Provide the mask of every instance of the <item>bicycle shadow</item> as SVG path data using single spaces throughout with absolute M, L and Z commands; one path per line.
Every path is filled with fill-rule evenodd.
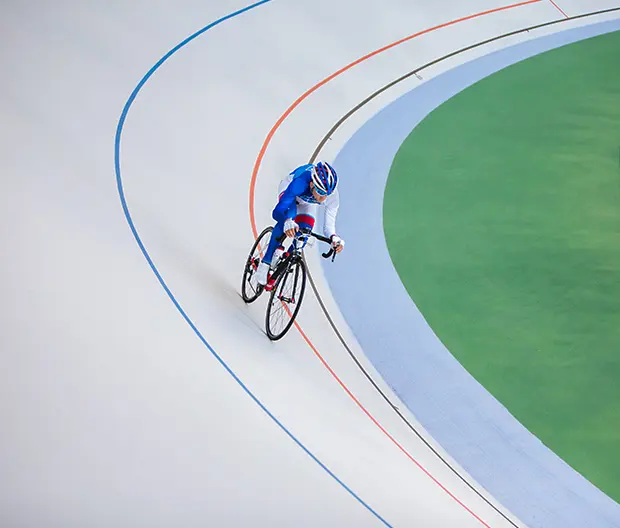
M 176 274 L 181 274 L 192 286 L 193 292 L 203 296 L 220 305 L 222 310 L 228 312 L 232 318 L 254 332 L 260 333 L 262 338 L 266 337 L 262 322 L 264 318 L 264 306 L 257 316 L 255 306 L 262 304 L 258 301 L 252 305 L 248 305 L 244 302 L 240 292 L 241 281 L 243 272 L 244 257 L 238 262 L 222 261 L 222 256 L 236 253 L 225 246 L 217 245 L 217 253 L 212 253 L 205 250 L 205 246 L 184 243 L 182 237 L 174 236 L 171 230 L 158 218 L 143 211 L 140 215 L 141 219 L 142 229 L 150 234 L 148 243 L 151 252 L 166 256 L 167 265 L 174 265 Z M 231 270 L 238 269 L 238 284 L 233 284 Z M 174 285 L 170 284 L 170 288 L 174 293 Z

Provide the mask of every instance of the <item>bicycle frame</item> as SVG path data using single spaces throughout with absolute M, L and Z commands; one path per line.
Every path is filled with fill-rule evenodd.
M 275 282 L 281 274 L 285 272 L 288 268 L 298 260 L 302 258 L 302 252 L 307 242 L 307 237 L 304 243 L 300 247 L 295 245 L 297 237 L 293 243 L 295 246 L 292 251 L 288 251 L 284 253 L 280 261 L 277 265 L 276 268 L 271 276 L 271 280 Z
M 276 281 L 281 274 L 292 264 L 297 260 L 303 258 L 303 251 L 307 244 L 308 240 L 311 236 L 321 241 L 331 244 L 331 240 L 328 238 L 313 232 L 307 228 L 298 230 L 290 247 L 285 253 L 271 276 L 272 281 Z M 332 256 L 332 261 L 335 259 L 336 253 L 332 247 L 329 252 L 321 254 L 325 258 Z M 294 280 L 297 281 L 297 275 Z
M 275 263 L 275 268 L 269 278 L 267 286 L 253 286 L 250 279 L 256 270 L 263 255 L 264 249 L 269 243 L 267 238 L 273 231 L 273 227 L 269 226 L 265 228 L 255 240 L 247 260 L 243 275 L 241 293 L 243 298 L 246 303 L 254 302 L 265 290 L 270 292 L 265 321 L 267 336 L 274 341 L 281 339 L 290 329 L 300 309 L 305 294 L 308 271 L 304 254 L 304 250 L 311 236 L 321 241 L 331 245 L 331 239 L 317 234 L 306 228 L 297 231 L 288 249 L 282 256 L 280 261 Z M 324 258 L 332 257 L 332 262 L 337 254 L 333 247 L 326 253 L 321 253 Z M 279 310 L 282 304 L 290 318 L 285 320 Z M 278 244 L 283 244 L 286 238 L 284 234 L 278 238 Z M 281 322 L 285 324 L 283 328 L 279 328 Z M 294 270 L 294 277 L 289 276 Z M 291 298 L 284 297 L 291 294 Z

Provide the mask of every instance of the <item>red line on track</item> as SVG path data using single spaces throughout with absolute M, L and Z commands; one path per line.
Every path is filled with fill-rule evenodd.
M 258 234 L 255 221 L 254 198 L 256 181 L 259 169 L 267 149 L 273 137 L 284 121 L 292 112 L 301 103 L 321 87 L 355 66 L 375 56 L 399 45 L 431 32 L 463 22 L 491 14 L 531 4 L 542 2 L 544 0 L 529 0 L 481 12 L 454 20 L 423 30 L 388 45 L 372 52 L 360 58 L 327 77 L 308 90 L 297 99 L 282 115 L 274 125 L 268 134 L 262 146 L 254 166 L 250 184 L 249 208 L 251 225 L 255 239 Z
M 528 0 L 521 2 L 481 12 L 444 23 L 418 32 L 374 51 L 354 61 L 322 80 L 299 97 L 281 116 L 269 132 L 262 146 L 255 162 L 250 183 L 249 204 L 249 213 L 252 230 L 255 238 L 259 235 L 256 226 L 254 200 L 255 202 L 255 187 L 259 169 L 267 149 L 276 132 L 285 120 L 293 111 L 298 106 L 313 93 L 334 79 L 355 66 L 383 52 L 423 35 L 463 22 L 499 12 L 531 4 L 539 3 L 544 0 Z M 437 485 L 485 527 L 491 527 L 451 492 L 412 456 L 377 420 L 363 405 L 332 369 L 302 329 L 296 320 L 294 324 L 302 337 L 320 361 L 336 381 L 361 410 L 401 452 L 429 477 Z
M 559 6 L 554 0 L 550 0 L 550 2 L 554 5 L 557 10 L 559 10 L 565 18 L 569 18 L 569 17 Z

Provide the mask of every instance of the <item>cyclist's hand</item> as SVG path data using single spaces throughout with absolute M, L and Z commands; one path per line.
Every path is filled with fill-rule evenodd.
M 332 235 L 331 240 L 332 248 L 337 252 L 335 253 L 340 253 L 343 249 L 345 244 L 344 240 L 337 235 Z
M 287 219 L 284 224 L 284 233 L 289 237 L 294 237 L 296 232 L 299 228 L 298 226 L 293 219 Z

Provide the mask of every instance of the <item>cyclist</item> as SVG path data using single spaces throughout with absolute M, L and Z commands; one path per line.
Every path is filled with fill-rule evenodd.
M 316 213 L 319 205 L 324 204 L 324 235 L 331 239 L 332 246 L 337 253 L 343 250 L 344 240 L 337 235 L 335 229 L 335 222 L 339 205 L 339 197 L 337 187 L 338 178 L 336 172 L 328 163 L 322 161 L 315 164 L 309 164 L 298 167 L 279 183 L 279 200 L 272 214 L 273 219 L 277 222 L 273 229 L 269 245 L 256 273 L 256 281 L 268 290 L 274 286 L 269 283 L 268 275 L 271 268 L 275 268 L 278 260 L 284 251 L 283 243 L 286 237 L 293 237 L 299 228 L 314 228 Z

